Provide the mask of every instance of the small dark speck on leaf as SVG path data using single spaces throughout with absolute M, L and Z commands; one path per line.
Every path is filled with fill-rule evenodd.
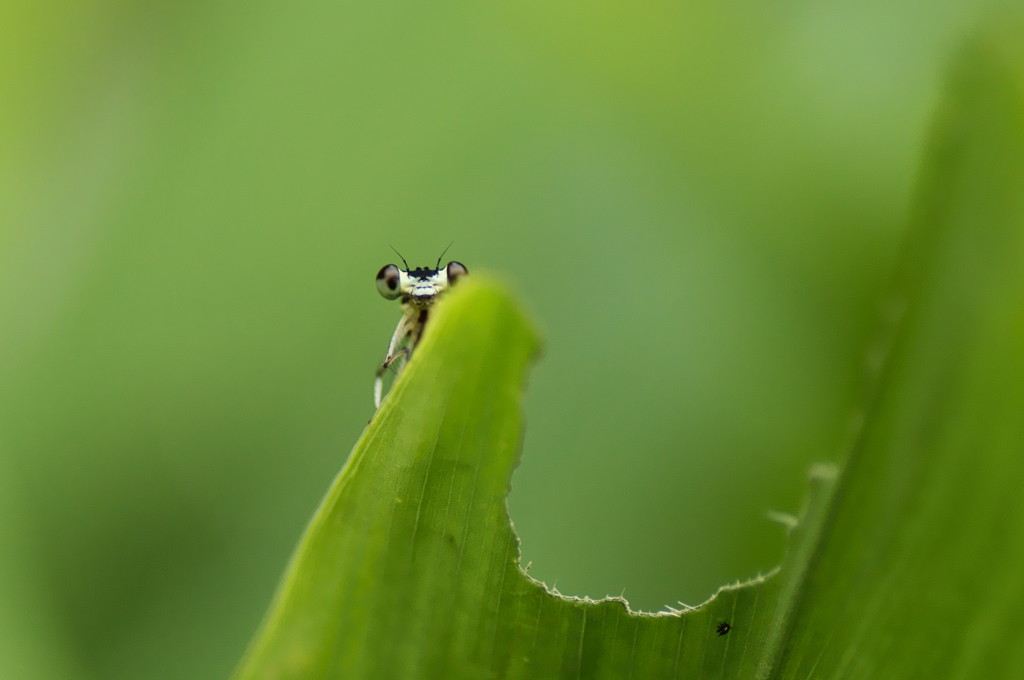
M 716 631 L 718 636 L 723 636 L 731 630 L 731 626 L 728 622 L 722 621 L 717 626 Z

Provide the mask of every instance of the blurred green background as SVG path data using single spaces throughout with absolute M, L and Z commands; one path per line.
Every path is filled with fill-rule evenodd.
M 571 595 L 624 594 L 636 609 L 700 602 L 722 584 L 768 570 L 782 558 L 784 531 L 766 520 L 766 510 L 799 511 L 808 463 L 839 458 L 858 402 L 870 342 L 893 270 L 920 152 L 948 58 L 977 19 L 980 4 L 953 0 L 857 3 L 675 3 L 268 2 L 144 4 L 112 1 L 26 4 L 9 11 L 0 42 L 0 225 L 0 677 L 215 678 L 227 675 L 257 625 L 303 526 L 372 413 L 371 383 L 400 310 L 376 294 L 373 277 L 398 247 L 413 266 L 431 264 L 452 239 L 448 257 L 508 280 L 535 317 L 547 348 L 529 383 L 524 456 L 508 503 L 533 575 Z

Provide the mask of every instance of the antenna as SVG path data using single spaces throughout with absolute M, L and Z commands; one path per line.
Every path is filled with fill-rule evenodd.
M 454 239 L 442 252 L 438 259 L 437 263 L 435 266 L 435 270 L 440 270 L 440 263 L 445 254 L 450 247 L 454 244 Z
M 391 247 L 393 251 L 397 254 L 402 261 L 405 266 L 405 270 L 408 272 L 410 268 L 405 259 L 401 254 L 399 251 L 389 244 L 389 247 Z

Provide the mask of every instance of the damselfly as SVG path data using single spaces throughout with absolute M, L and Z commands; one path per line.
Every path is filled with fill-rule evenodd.
M 396 250 L 406 269 L 401 269 L 395 264 L 387 264 L 377 273 L 376 284 L 379 292 L 386 300 L 400 299 L 403 314 L 391 339 L 385 359 L 377 370 L 374 388 L 374 401 L 377 408 L 381 406 L 384 376 L 388 369 L 397 362 L 396 373 L 400 372 L 420 341 L 433 304 L 447 289 L 468 272 L 467 268 L 459 262 L 451 261 L 442 269 L 440 263 L 447 249 L 439 257 L 435 268 L 419 267 L 411 270 L 403 256 Z

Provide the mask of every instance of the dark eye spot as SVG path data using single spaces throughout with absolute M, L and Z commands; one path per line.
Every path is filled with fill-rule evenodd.
M 718 624 L 716 630 L 718 636 L 723 636 L 730 632 L 731 628 L 730 623 L 723 621 Z
M 452 261 L 447 264 L 446 270 L 449 284 L 452 284 L 461 277 L 468 274 L 468 269 L 461 263 L 456 261 Z
M 376 279 L 377 288 L 381 295 L 388 299 L 394 299 L 398 297 L 399 291 L 401 284 L 401 276 L 400 271 L 397 266 L 392 264 L 384 266 L 378 273 Z

